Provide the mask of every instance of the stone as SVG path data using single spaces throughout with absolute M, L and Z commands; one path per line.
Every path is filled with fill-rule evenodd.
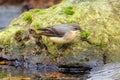
M 119 15 L 120 13 L 120 1 L 118 0 L 112 1 L 114 0 L 86 0 L 88 1 L 80 0 L 63 0 L 62 3 L 53 6 L 47 9 L 43 9 L 41 10 L 37 9 L 33 9 L 20 15 L 19 17 L 15 19 L 10 23 L 8 27 L 3 30 L 0 31 L 0 48 L 2 48 L 0 55 L 4 57 L 11 58 L 20 58 L 20 56 L 24 56 L 24 59 L 30 60 L 41 63 L 51 63 L 51 62 L 57 65 L 79 65 L 84 64 L 92 66 L 97 66 L 100 64 L 111 62 L 115 62 L 120 61 L 119 55 L 120 49 L 119 51 L 120 43 L 120 27 L 119 29 L 120 21 Z M 65 23 L 70 24 L 75 23 L 79 24 L 82 30 L 74 41 L 71 43 L 63 45 L 52 42 L 48 37 L 39 35 L 40 31 L 37 29 L 43 27 L 47 27 L 60 24 L 62 24 Z

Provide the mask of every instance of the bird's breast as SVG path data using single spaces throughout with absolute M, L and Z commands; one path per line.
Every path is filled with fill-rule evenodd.
M 70 42 L 76 38 L 77 34 L 78 31 L 71 31 L 67 32 L 64 36 L 64 40 L 65 39 L 69 42 Z
M 62 37 L 50 37 L 50 38 L 53 42 L 60 43 L 67 43 L 67 41 Z
M 72 41 L 76 38 L 77 32 L 78 31 L 71 31 L 67 32 L 63 37 L 50 37 L 51 40 L 57 43 L 68 43 Z

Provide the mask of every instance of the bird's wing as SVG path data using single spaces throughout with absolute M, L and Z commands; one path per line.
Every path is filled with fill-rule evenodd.
M 70 27 L 72 26 L 68 24 L 61 24 L 59 25 L 53 26 L 53 28 L 55 31 L 61 33 L 59 34 L 64 34 L 72 29 Z
M 59 31 L 55 31 L 57 30 L 52 27 L 48 27 L 46 28 L 40 28 L 39 30 L 43 31 L 39 34 L 44 35 L 50 37 L 61 37 L 65 34 L 61 33 L 57 32 Z
M 71 30 L 70 26 L 72 25 L 66 24 L 61 24 L 59 25 L 58 25 L 50 27 L 44 28 L 42 28 L 38 29 L 42 31 L 42 33 L 41 34 L 46 36 L 53 37 L 63 37 L 65 33 Z

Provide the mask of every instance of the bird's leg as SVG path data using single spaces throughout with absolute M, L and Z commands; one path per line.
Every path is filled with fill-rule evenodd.
M 103 55 L 103 63 L 106 64 L 107 62 L 107 52 L 104 52 Z
M 58 53 L 57 60 L 58 65 L 59 64 L 63 55 L 62 52 L 56 52 Z
M 61 47 L 63 51 L 67 49 L 69 49 L 73 50 L 72 44 L 74 43 L 65 43 L 67 44 L 63 44 Z

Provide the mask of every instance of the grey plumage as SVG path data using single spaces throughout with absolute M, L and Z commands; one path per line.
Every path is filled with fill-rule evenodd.
M 61 25 L 57 25 L 50 27 L 37 29 L 42 31 L 41 34 L 42 35 L 44 35 L 50 37 L 63 37 L 65 33 L 70 31 L 73 30 L 73 31 L 76 30 L 81 30 L 78 24 L 59 24 Z

